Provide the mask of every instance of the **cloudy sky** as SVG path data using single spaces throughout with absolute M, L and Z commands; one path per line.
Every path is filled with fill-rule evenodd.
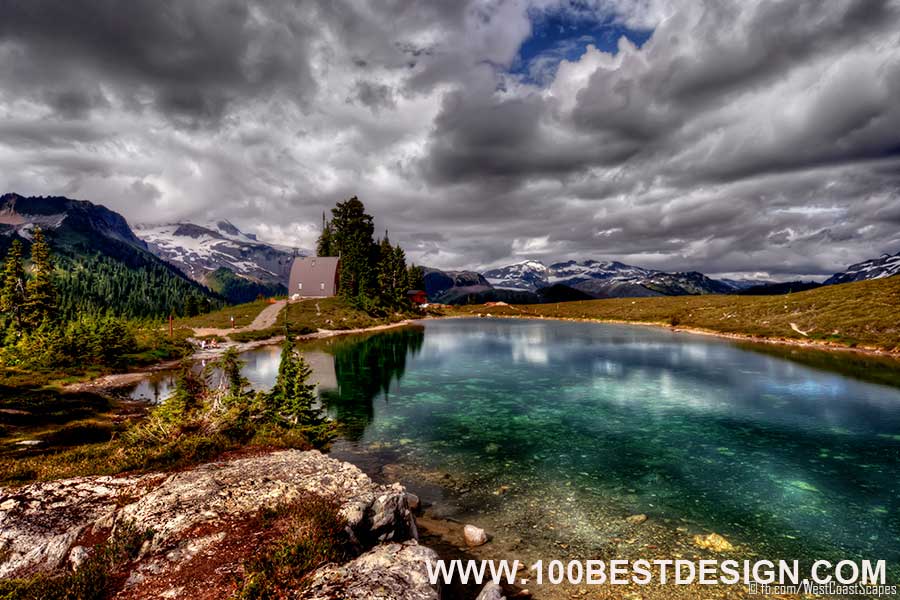
M 0 0 L 0 192 L 65 195 L 101 203 L 122 213 L 133 223 L 226 218 L 269 241 L 311 247 L 324 209 L 356 194 L 417 262 L 435 266 L 480 268 L 522 260 L 615 259 L 647 267 L 718 274 L 825 275 L 880 253 L 900 251 L 900 0 L 671 1 L 449 0 L 312 1 Z

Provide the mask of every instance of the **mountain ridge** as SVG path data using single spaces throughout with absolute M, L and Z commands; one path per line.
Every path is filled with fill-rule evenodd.
M 228 269 L 236 275 L 265 286 L 281 286 L 286 294 L 290 270 L 296 252 L 280 246 L 260 241 L 255 235 L 245 233 L 227 220 L 218 220 L 210 223 L 200 224 L 183 221 L 174 223 L 153 225 L 141 224 L 135 226 L 136 235 L 142 239 L 153 254 L 173 265 L 191 279 L 206 284 L 210 282 L 210 276 L 222 268 Z M 302 255 L 306 253 L 298 250 L 297 254 Z
M 124 217 L 100 204 L 58 196 L 26 197 L 12 192 L 0 197 L 0 249 L 5 253 L 14 239 L 20 239 L 27 252 L 30 247 L 34 228 L 41 227 L 53 251 L 60 274 L 58 282 L 61 312 L 71 318 L 85 311 L 108 311 L 128 317 L 158 317 L 185 312 L 188 298 L 193 298 L 192 305 L 218 306 L 222 299 L 206 287 L 186 277 L 176 268 L 155 256 L 133 232 Z

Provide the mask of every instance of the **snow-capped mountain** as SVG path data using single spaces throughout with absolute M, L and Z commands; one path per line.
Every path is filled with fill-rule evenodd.
M 495 288 L 534 291 L 556 284 L 562 284 L 598 298 L 609 297 L 632 297 L 666 295 L 679 295 L 733 292 L 735 288 L 729 284 L 711 279 L 698 272 L 670 273 L 642 268 L 615 261 L 573 260 L 553 264 L 548 267 L 538 261 L 530 260 L 485 272 L 484 276 Z
M 538 261 L 529 260 L 484 272 L 483 275 L 493 287 L 501 289 L 510 289 L 534 291 L 540 288 L 550 285 L 549 280 L 550 271 L 547 266 Z
M 294 254 L 293 249 L 260 242 L 255 235 L 244 233 L 228 221 L 223 220 L 203 225 L 184 223 L 157 225 L 139 225 L 135 227 L 135 234 L 146 242 L 149 250 L 157 256 L 172 264 L 194 280 L 205 282 L 208 275 L 220 268 L 226 268 L 238 275 L 258 282 L 287 285 Z
M 571 284 L 589 280 L 603 280 L 614 279 L 622 281 L 630 281 L 647 277 L 659 272 L 628 265 L 615 261 L 602 261 L 588 260 L 579 262 L 572 260 L 564 262 L 556 263 L 550 266 L 551 275 L 550 282 Z
M 845 283 L 864 280 L 877 279 L 900 275 L 900 252 L 894 255 L 884 254 L 878 258 L 872 259 L 859 263 L 850 266 L 846 271 L 834 274 L 824 282 L 825 285 Z

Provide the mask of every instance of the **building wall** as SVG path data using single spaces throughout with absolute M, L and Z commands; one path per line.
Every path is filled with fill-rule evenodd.
M 302 297 L 328 297 L 336 295 L 338 291 L 339 263 L 339 257 L 296 257 L 292 266 L 289 285 L 289 296 L 298 295 Z

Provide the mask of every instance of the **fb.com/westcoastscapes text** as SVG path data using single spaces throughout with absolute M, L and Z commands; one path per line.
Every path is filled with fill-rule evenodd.
M 889 585 L 886 580 L 886 561 L 859 561 L 843 560 L 835 563 L 825 560 L 815 561 L 808 570 L 803 570 L 799 561 L 702 560 L 640 559 L 633 560 L 537 561 L 528 567 L 524 575 L 517 575 L 524 565 L 517 560 L 468 560 L 434 561 L 427 564 L 430 582 L 434 584 L 454 582 L 480 584 L 489 581 L 497 584 L 606 585 L 650 584 L 671 585 L 745 585 L 749 594 L 805 593 L 831 595 L 896 595 L 898 585 Z

